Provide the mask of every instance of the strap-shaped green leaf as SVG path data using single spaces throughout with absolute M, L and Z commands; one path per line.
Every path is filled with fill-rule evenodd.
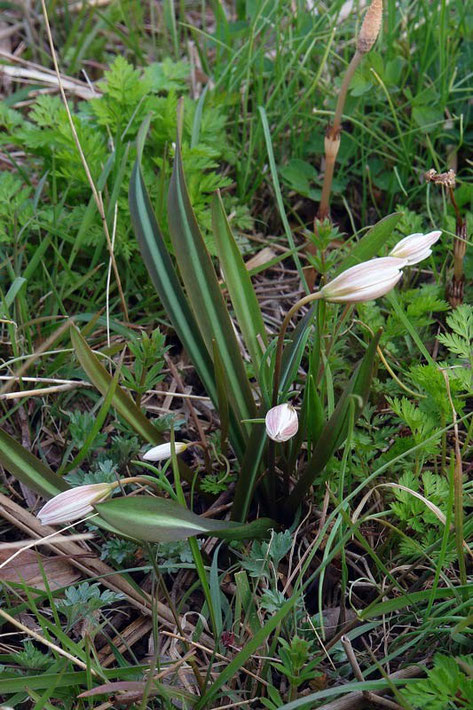
M 256 373 L 258 373 L 267 342 L 267 336 L 259 304 L 247 269 L 234 238 L 227 217 L 219 191 L 213 196 L 212 207 L 212 224 L 218 255 L 223 271 L 225 281 L 245 343 L 255 368 Z
M 120 387 L 116 385 L 112 401 L 113 405 L 119 413 L 145 441 L 154 444 L 162 443 L 164 439 L 161 434 L 146 417 L 136 405 L 131 397 Z M 102 395 L 106 396 L 112 386 L 113 379 L 100 362 L 78 330 L 75 326 L 71 326 L 71 340 L 78 359 L 92 384 L 100 391 Z
M 293 515 L 317 476 L 322 472 L 332 455 L 345 439 L 348 422 L 349 402 L 351 395 L 357 395 L 361 400 L 361 405 L 356 409 L 355 416 L 358 417 L 367 401 L 375 366 L 376 351 L 381 334 L 380 330 L 373 338 L 340 398 L 332 415 L 323 428 L 312 455 L 308 462 L 288 500 L 286 506 L 288 517 Z
M 191 308 L 208 351 L 212 353 L 212 338 L 216 340 L 227 370 L 227 376 L 229 387 L 229 400 L 239 420 L 253 418 L 256 409 L 239 347 L 211 260 L 198 226 L 190 201 L 185 181 L 182 163 L 179 128 L 176 143 L 174 166 L 168 194 L 168 224 L 180 273 L 184 284 Z M 178 124 L 182 123 L 178 116 Z
M 0 462 L 2 466 L 19 480 L 30 488 L 46 498 L 50 498 L 70 488 L 66 481 L 63 479 L 29 451 L 22 446 L 4 431 L 0 429 Z
M 142 177 L 138 159 L 133 168 L 129 190 L 129 203 L 132 223 L 144 262 L 164 308 L 177 334 L 189 356 L 208 394 L 215 403 L 217 402 L 212 362 L 199 330 L 183 289 L 177 276 L 149 199 L 148 193 Z
M 203 534 L 233 540 L 248 539 L 266 536 L 271 528 L 277 527 L 275 522 L 267 518 L 262 518 L 245 525 L 228 521 L 222 521 L 197 515 L 175 501 L 156 497 L 140 496 L 115 498 L 95 506 L 103 519 L 125 534 L 136 539 L 151 542 L 172 542 Z
M 212 359 L 202 338 L 199 329 L 173 265 L 153 210 L 137 159 L 133 168 L 129 190 L 129 202 L 132 222 L 143 259 L 157 292 L 176 333 L 188 354 L 205 389 L 216 407 L 218 407 L 218 395 Z M 230 411 L 230 439 L 235 452 L 241 461 L 243 454 L 244 433 L 238 417 Z
M 218 399 L 218 409 L 220 421 L 220 438 L 222 453 L 225 455 L 227 444 L 228 434 L 230 426 L 230 412 L 227 393 L 227 386 L 225 374 L 225 367 L 215 338 L 212 342 L 213 346 L 213 356 Z
M 368 260 L 378 255 L 380 249 L 384 245 L 401 218 L 403 213 L 397 212 L 383 218 L 373 225 L 354 247 L 336 270 L 335 275 L 336 275 L 357 264 Z

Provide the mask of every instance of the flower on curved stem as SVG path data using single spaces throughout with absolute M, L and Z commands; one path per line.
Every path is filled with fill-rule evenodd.
M 414 233 L 400 240 L 391 251 L 388 256 L 406 259 L 409 265 L 416 264 L 431 255 L 432 251 L 431 246 L 437 242 L 441 235 L 441 230 L 435 230 L 426 234 L 420 233 Z
M 143 460 L 150 461 L 160 461 L 171 457 L 171 443 L 165 443 L 154 447 L 145 452 L 142 456 Z M 182 442 L 175 442 L 175 449 L 176 455 L 181 453 L 185 451 L 188 447 L 188 445 Z
M 83 518 L 94 511 L 95 504 L 104 502 L 116 488 L 132 483 L 138 483 L 147 485 L 151 484 L 158 488 L 160 487 L 148 479 L 138 476 L 124 478 L 110 483 L 105 482 L 94 484 L 89 484 L 78 486 L 60 493 L 49 500 L 37 514 L 42 525 L 53 525 L 72 522 Z
M 52 525 L 75 521 L 84 517 L 89 513 L 93 512 L 93 505 L 107 499 L 118 483 L 98 483 L 74 487 L 55 496 L 46 503 L 37 514 L 42 525 Z
M 408 260 L 391 256 L 373 259 L 356 265 L 347 269 L 320 289 L 321 296 L 325 301 L 347 303 L 357 303 L 372 300 L 384 295 L 390 291 L 402 277 L 402 268 L 408 264 Z
M 371 300 L 384 295 L 390 291 L 402 277 L 402 268 L 408 264 L 407 260 L 388 256 L 364 262 L 349 268 L 324 286 L 320 291 L 307 295 L 298 301 L 288 312 L 283 321 L 277 341 L 273 379 L 273 406 L 277 405 L 284 339 L 290 320 L 301 307 L 316 300 L 323 299 L 330 302 L 355 303 Z

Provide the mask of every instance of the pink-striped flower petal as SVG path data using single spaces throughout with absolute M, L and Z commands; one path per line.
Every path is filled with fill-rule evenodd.
M 100 483 L 79 486 L 60 493 L 47 502 L 37 514 L 42 525 L 54 525 L 64 523 L 68 523 L 84 517 L 89 513 L 93 511 L 93 505 L 103 501 L 108 497 L 115 486 L 108 483 Z
M 277 442 L 284 442 L 290 439 L 297 433 L 299 425 L 297 412 L 291 404 L 281 404 L 270 409 L 267 413 L 265 418 L 266 432 L 269 438 Z
M 408 236 L 399 241 L 391 251 L 389 256 L 406 259 L 409 265 L 416 264 L 431 255 L 432 251 L 431 247 L 437 242 L 441 235 L 441 231 L 435 230 L 426 234 L 420 233 L 415 233 Z
M 388 256 L 389 257 L 376 258 L 351 267 L 336 277 L 322 288 L 321 292 L 324 299 L 331 302 L 356 303 L 375 299 L 388 293 L 396 284 L 402 276 L 402 268 L 408 264 L 407 260 Z

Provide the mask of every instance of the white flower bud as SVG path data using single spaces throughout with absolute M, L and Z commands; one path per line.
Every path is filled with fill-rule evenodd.
M 152 448 L 145 453 L 142 458 L 147 461 L 160 461 L 171 457 L 171 443 L 165 443 L 160 445 L 159 445 Z M 187 444 L 180 442 L 175 442 L 175 448 L 176 454 L 179 454 L 186 450 L 188 446 Z
M 431 247 L 441 237 L 441 231 L 437 230 L 426 234 L 420 233 L 415 233 L 410 235 L 399 241 L 391 251 L 389 256 L 406 259 L 409 265 L 416 264 L 431 255 L 432 251 Z
M 37 514 L 42 525 L 52 525 L 71 522 L 83 518 L 89 513 L 93 511 L 93 505 L 97 503 L 102 502 L 108 497 L 117 484 L 102 483 L 79 486 L 60 493 L 47 502 Z
M 269 438 L 277 442 L 285 442 L 294 436 L 298 430 L 298 416 L 296 411 L 292 405 L 288 404 L 281 404 L 270 409 L 267 413 L 265 418 L 266 432 Z
M 402 277 L 402 268 L 408 264 L 407 260 L 388 256 L 389 257 L 376 258 L 369 261 L 363 262 L 348 269 L 321 288 L 322 298 L 330 302 L 355 303 L 372 300 L 384 295 L 390 291 Z

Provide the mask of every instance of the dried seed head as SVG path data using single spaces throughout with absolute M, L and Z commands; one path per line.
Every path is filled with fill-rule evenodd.
M 442 185 L 448 188 L 454 189 L 456 182 L 456 175 L 455 171 L 451 169 L 444 173 L 438 173 L 435 169 L 431 169 L 424 173 L 424 177 L 427 182 L 431 182 Z
M 370 7 L 368 9 L 363 22 L 358 39 L 357 46 L 357 51 L 362 54 L 369 52 L 375 43 L 380 31 L 382 20 L 383 5 L 381 0 L 372 0 Z

